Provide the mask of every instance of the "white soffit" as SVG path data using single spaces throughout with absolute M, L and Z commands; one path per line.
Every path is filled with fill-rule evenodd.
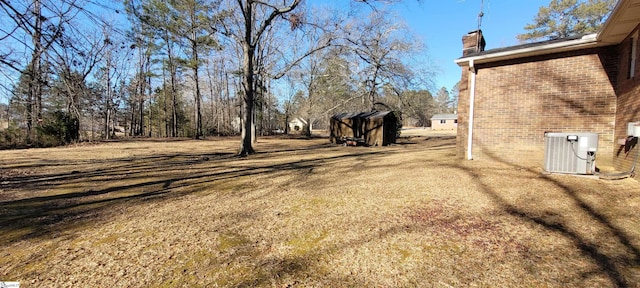
M 598 36 L 598 41 L 606 43 L 610 45 L 620 43 L 637 27 L 640 22 L 640 0 L 620 0 L 609 17 Z

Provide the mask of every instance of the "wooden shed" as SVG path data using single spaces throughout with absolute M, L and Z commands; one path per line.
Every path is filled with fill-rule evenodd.
M 330 120 L 330 141 L 333 143 L 342 143 L 348 139 L 356 140 L 368 146 L 386 146 L 395 143 L 397 134 L 397 117 L 391 111 L 377 111 L 373 112 L 349 113 L 341 113 L 332 116 Z

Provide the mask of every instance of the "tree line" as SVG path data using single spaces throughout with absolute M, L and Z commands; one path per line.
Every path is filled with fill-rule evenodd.
M 444 87 L 434 95 L 430 93 L 434 71 L 425 56 L 424 44 L 417 40 L 393 12 L 393 0 L 353 0 L 342 7 L 327 7 L 299 0 L 276 1 L 238 0 L 125 0 L 121 2 L 99 2 L 91 0 L 25 0 L 21 1 L 0 1 L 3 25 L 0 32 L 1 89 L 9 103 L 2 103 L 0 141 L 1 147 L 38 147 L 122 137 L 189 137 L 200 139 L 208 136 L 241 135 L 240 155 L 254 154 L 253 144 L 257 136 L 288 131 L 288 122 L 294 117 L 304 118 L 308 124 L 303 131 L 310 134 L 312 127 L 325 128 L 329 117 L 334 113 L 392 109 L 411 121 L 413 125 L 427 125 L 432 114 L 454 112 L 455 87 L 451 93 Z

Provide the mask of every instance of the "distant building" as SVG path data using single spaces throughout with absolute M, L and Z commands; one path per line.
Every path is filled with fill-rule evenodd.
M 435 114 L 431 119 L 432 126 L 431 126 L 433 130 L 453 130 L 457 129 L 457 118 L 458 118 L 456 114 Z
M 289 131 L 294 132 L 299 132 L 303 131 L 304 127 L 306 127 L 308 123 L 307 122 L 306 120 L 300 117 L 296 117 L 291 120 L 290 120 L 288 124 L 289 126 Z

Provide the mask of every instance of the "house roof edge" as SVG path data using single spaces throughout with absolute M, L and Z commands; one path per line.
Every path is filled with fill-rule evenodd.
M 640 0 L 618 0 L 616 5 L 599 31 L 597 37 L 598 41 L 613 44 L 618 44 L 628 36 L 640 22 Z
M 518 46 L 488 50 L 476 55 L 456 59 L 454 62 L 460 66 L 464 66 L 472 60 L 477 64 L 493 62 L 548 54 L 570 51 L 601 46 L 606 46 L 599 42 L 598 42 L 596 33 L 585 35 L 579 38 L 561 41 L 548 41 Z

